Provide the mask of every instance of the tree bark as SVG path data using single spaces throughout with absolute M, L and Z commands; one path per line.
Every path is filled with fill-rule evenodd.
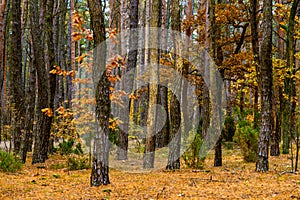
M 4 68 L 5 62 L 5 52 L 6 54 L 5 48 L 6 44 L 5 39 L 5 32 L 6 27 L 5 22 L 5 14 L 6 4 L 6 0 L 3 0 L 1 5 L 0 6 L 0 127 L 2 127 L 3 126 L 2 121 L 3 106 L 2 103 L 3 96 L 2 95 L 4 79 L 4 75 L 5 71 Z M 2 128 L 0 128 L 0 141 L 1 143 Z
M 180 169 L 180 158 L 181 136 L 181 109 L 180 111 L 181 93 L 182 80 L 180 76 L 178 83 L 179 87 L 177 93 L 179 97 L 175 95 L 174 90 L 170 100 L 170 121 L 171 125 L 170 130 L 168 163 L 167 164 L 166 169 Z M 176 33 L 181 31 L 181 25 L 180 21 L 181 21 L 180 11 L 179 0 L 173 0 L 171 7 L 171 26 L 173 33 L 172 37 L 174 46 L 174 53 L 175 69 L 179 72 L 181 72 L 183 68 L 182 49 L 181 49 L 183 45 L 181 40 Z
M 150 64 L 149 68 L 150 72 L 149 97 L 147 125 L 146 141 L 143 162 L 143 168 L 145 169 L 154 168 L 154 163 L 156 136 L 157 132 L 156 129 L 157 111 L 156 107 L 152 108 L 150 106 L 156 106 L 157 102 L 158 94 L 158 86 L 159 76 L 158 78 L 159 51 L 157 48 L 159 47 L 158 42 L 159 37 L 158 32 L 151 31 L 150 37 L 150 41 L 157 49 L 150 49 Z M 159 14 L 160 10 L 161 0 L 153 0 L 151 3 L 151 12 L 150 27 L 159 27 Z
M 42 112 L 42 109 L 50 108 L 49 103 L 49 86 L 48 77 L 49 71 L 47 71 L 46 67 L 44 51 L 45 44 L 43 38 L 45 20 L 46 4 L 47 0 L 40 1 L 34 0 L 30 1 L 30 2 L 31 24 L 31 31 L 33 52 L 34 58 L 33 65 L 37 72 L 38 91 L 37 104 L 36 108 L 37 110 L 37 132 L 34 138 L 34 149 L 32 161 L 32 164 L 45 162 L 48 157 L 48 149 L 50 136 L 52 116 L 50 114 L 49 116 Z
M 258 156 L 256 164 L 256 171 L 266 172 L 269 168 L 268 158 L 269 154 L 269 140 L 271 133 L 272 135 L 273 127 L 272 100 L 273 96 L 272 87 L 273 82 L 272 77 L 272 0 L 264 0 L 263 5 L 263 14 L 264 12 L 263 18 L 262 27 L 264 31 L 262 36 L 262 40 L 260 54 L 260 60 L 261 82 L 261 95 L 262 101 L 261 120 L 261 124 L 259 137 L 258 150 Z
M 106 74 L 105 68 L 106 60 L 106 44 L 104 43 L 106 34 L 105 29 L 103 7 L 101 0 L 88 0 L 88 5 L 90 10 L 91 20 L 92 29 L 94 33 L 94 58 L 93 79 L 96 91 L 95 97 L 96 101 L 97 130 L 94 143 L 94 153 L 92 161 L 92 170 L 90 180 L 91 187 L 92 186 L 106 185 L 110 183 L 109 176 L 109 121 L 111 105 L 110 98 L 109 99 L 110 93 L 109 87 L 111 85 Z M 102 70 L 103 74 L 99 74 Z M 101 79 L 98 81 L 98 77 Z
M 24 126 L 23 120 L 25 112 L 24 105 L 24 90 L 22 78 L 22 46 L 21 41 L 22 43 L 21 20 L 21 0 L 12 0 L 12 7 L 11 11 L 12 15 L 12 24 L 11 29 L 12 33 L 11 38 L 11 45 L 9 50 L 10 52 L 11 63 L 10 74 L 11 87 L 12 102 L 15 109 L 14 114 L 15 112 L 14 118 L 15 117 L 14 121 L 15 123 L 13 133 L 14 151 L 17 155 L 20 151 L 22 139 L 23 133 L 22 135 L 22 130 Z
M 125 91 L 130 92 L 134 92 L 133 88 L 134 84 L 134 79 L 136 72 L 137 59 L 138 47 L 138 34 L 137 30 L 138 26 L 138 12 L 139 0 L 131 0 L 130 3 L 130 27 L 129 46 L 128 61 L 126 70 L 128 73 L 126 74 L 125 81 L 126 87 Z M 133 105 L 129 103 L 129 110 L 124 112 L 121 111 L 121 113 L 125 113 L 124 117 L 122 118 L 123 120 L 122 128 L 120 131 L 118 143 L 117 158 L 119 160 L 127 160 L 128 144 L 129 121 L 129 116 L 130 106 Z M 128 107 L 125 106 L 126 110 Z

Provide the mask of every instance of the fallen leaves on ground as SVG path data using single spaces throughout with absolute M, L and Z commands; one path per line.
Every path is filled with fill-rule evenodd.
M 89 187 L 90 170 L 70 171 L 63 169 L 56 170 L 50 168 L 51 165 L 65 162 L 65 157 L 54 155 L 44 164 L 30 165 L 30 158 L 21 172 L 10 174 L 0 172 L 0 199 L 63 199 L 67 200 L 72 199 L 82 199 L 86 200 L 91 199 L 300 199 L 300 173 L 287 173 L 290 166 L 290 161 L 286 155 L 270 158 L 270 172 L 266 173 L 258 173 L 254 171 L 255 167 L 255 163 L 245 163 L 235 150 L 226 150 L 223 160 L 223 167 L 212 167 L 213 161 L 213 156 L 209 155 L 206 161 L 204 170 L 183 169 L 179 171 L 174 172 L 162 170 L 157 170 L 147 173 L 130 173 L 111 169 L 110 174 L 111 185 L 96 187 Z

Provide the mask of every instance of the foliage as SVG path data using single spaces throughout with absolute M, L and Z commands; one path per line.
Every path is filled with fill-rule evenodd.
M 237 126 L 236 132 L 234 137 L 234 141 L 240 146 L 243 156 L 244 160 L 247 162 L 256 162 L 258 144 L 259 130 L 253 128 L 253 124 L 249 121 L 249 115 L 246 120 L 242 119 L 239 119 Z
M 78 155 L 83 154 L 83 152 L 82 148 L 81 143 L 77 143 L 75 146 L 75 142 L 72 138 L 71 140 L 64 141 L 61 143 L 59 143 L 59 147 L 57 151 L 61 153 L 61 155 L 69 155 L 73 153 Z
M 223 131 L 223 137 L 225 140 L 226 141 L 231 142 L 233 141 L 233 137 L 236 129 L 235 124 L 234 117 L 230 116 L 227 116 L 225 119 Z
M 13 173 L 21 169 L 22 167 L 22 163 L 20 159 L 14 156 L 7 152 L 3 151 L 0 150 L 0 170 L 4 171 L 5 172 L 13 172 Z
M 88 157 L 80 155 L 73 154 L 69 156 L 67 160 L 67 165 L 69 170 L 76 170 L 89 169 L 90 167 L 90 165 Z
M 202 146 L 203 142 L 202 135 L 202 130 L 201 125 L 199 129 L 198 127 L 197 133 L 195 135 L 193 134 L 189 134 L 193 136 L 195 137 L 193 138 L 188 138 L 187 141 L 189 141 L 190 145 L 188 149 L 184 153 L 182 156 L 183 160 L 184 160 L 186 165 L 191 168 L 199 169 L 203 169 L 204 167 L 204 163 L 205 157 L 201 155 L 200 154 L 200 150 Z

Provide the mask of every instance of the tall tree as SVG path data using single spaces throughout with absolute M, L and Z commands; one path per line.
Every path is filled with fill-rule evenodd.
M 50 135 L 51 127 L 51 123 L 53 116 L 53 111 L 50 107 L 49 102 L 49 73 L 49 69 L 47 70 L 44 51 L 45 45 L 45 41 L 43 35 L 45 32 L 45 27 L 49 27 L 44 24 L 50 21 L 45 20 L 45 16 L 50 12 L 47 7 L 47 0 L 40 1 L 32 0 L 30 3 L 30 10 L 31 16 L 30 20 L 31 28 L 30 28 L 32 40 L 33 62 L 33 66 L 36 70 L 37 74 L 37 83 L 38 87 L 37 104 L 36 108 L 37 110 L 37 131 L 34 138 L 34 149 L 32 161 L 33 164 L 37 163 L 41 163 L 45 162 L 48 157 L 48 151 Z
M 269 153 L 269 138 L 273 130 L 272 98 L 273 97 L 272 86 L 273 82 L 272 77 L 272 15 L 272 0 L 263 0 L 263 20 L 262 25 L 263 31 L 261 47 L 260 52 L 260 61 L 261 83 L 261 98 L 262 104 L 261 113 L 261 124 L 259 137 L 258 150 L 258 157 L 256 165 L 256 171 L 260 171 L 264 172 L 268 171 L 269 167 L 268 159 Z
M 5 26 L 6 28 L 5 21 L 5 16 L 6 0 L 3 0 L 1 5 L 0 3 L 0 103 L 0 126 L 2 126 L 2 114 L 3 110 L 2 105 L 2 92 L 4 80 L 4 76 L 5 70 L 4 72 L 5 58 L 5 52 L 6 54 L 5 47 Z M 0 143 L 1 141 L 2 129 L 1 127 L 0 130 Z
M 22 42 L 21 19 L 21 0 L 12 0 L 12 7 L 11 11 L 12 15 L 12 24 L 11 28 L 12 34 L 11 38 L 10 55 L 11 62 L 10 72 L 10 76 L 12 100 L 13 105 L 15 109 L 14 122 L 15 122 L 13 134 L 14 148 L 14 152 L 18 154 L 20 150 L 21 146 L 23 123 L 23 118 L 25 113 L 24 104 L 24 90 L 22 78 L 22 50 L 21 52 L 22 47 L 21 40 Z
M 181 127 L 180 129 L 181 122 L 180 99 L 180 95 L 176 96 L 175 93 L 180 94 L 181 94 L 181 86 L 182 82 L 181 77 L 178 81 L 178 91 L 171 91 L 175 94 L 172 94 L 170 101 L 170 120 L 171 128 L 170 126 L 169 146 L 169 150 L 168 161 L 166 169 L 180 169 L 180 153 L 181 131 Z M 174 0 L 171 4 L 171 18 L 172 38 L 174 46 L 175 56 L 174 62 L 175 68 L 178 72 L 181 72 L 183 67 L 182 50 L 183 45 L 182 40 L 178 34 L 181 30 L 181 24 L 180 19 L 181 21 L 180 10 L 180 0 Z
M 284 81 L 284 90 L 288 98 L 284 100 L 283 104 L 282 121 L 283 144 L 283 154 L 288 154 L 290 145 L 289 144 L 291 138 L 294 133 L 295 135 L 295 123 L 296 125 L 295 117 L 296 101 L 295 103 L 296 91 L 296 85 L 295 81 L 292 77 L 296 74 L 295 55 L 295 41 L 294 37 L 295 33 L 295 17 L 297 13 L 297 9 L 299 4 L 299 0 L 294 0 L 292 6 L 290 10 L 290 15 L 288 21 L 287 31 L 286 36 L 286 46 L 287 72 L 289 76 L 286 77 Z
M 109 176 L 109 164 L 108 160 L 109 154 L 109 129 L 110 103 L 110 83 L 106 74 L 105 68 L 106 58 L 105 30 L 104 15 L 102 1 L 100 0 L 88 0 L 88 4 L 90 11 L 91 19 L 91 23 L 94 34 L 94 67 L 93 71 L 94 71 L 93 77 L 94 85 L 96 85 L 95 91 L 96 105 L 96 113 L 98 125 L 99 126 L 95 137 L 94 149 L 94 153 L 92 163 L 92 170 L 90 182 L 91 186 L 106 185 L 110 183 Z M 102 68 L 103 74 L 99 75 L 98 73 Z M 100 78 L 99 82 L 97 80 Z
M 137 32 L 138 24 L 138 14 L 139 0 L 131 0 L 130 3 L 130 28 L 129 45 L 129 49 L 127 66 L 126 71 L 129 72 L 125 78 L 125 82 L 126 86 L 125 91 L 129 92 L 133 92 L 133 90 L 134 80 L 137 62 L 138 44 L 138 30 Z M 117 159 L 120 160 L 127 160 L 128 142 L 129 120 L 129 110 L 128 110 L 124 112 L 121 111 L 121 114 L 124 113 L 122 129 L 120 131 L 118 142 Z M 125 106 L 125 110 L 129 107 Z
M 150 48 L 150 62 L 149 69 L 150 73 L 149 96 L 147 127 L 146 140 L 144 156 L 143 161 L 143 166 L 145 169 L 154 167 L 155 148 L 156 134 L 156 130 L 157 110 L 155 106 L 157 104 L 158 90 L 158 66 L 159 62 L 158 51 L 158 36 L 159 38 L 158 32 L 150 31 L 150 41 L 156 48 Z M 159 23 L 160 1 L 162 0 L 153 0 L 151 3 L 151 10 L 150 27 L 158 27 Z

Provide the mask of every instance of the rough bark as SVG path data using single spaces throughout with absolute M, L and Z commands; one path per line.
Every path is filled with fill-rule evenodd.
M 45 22 L 46 0 L 41 1 L 34 0 L 30 1 L 31 25 L 31 32 L 33 52 L 34 57 L 33 60 L 33 66 L 37 72 L 37 82 L 38 88 L 37 107 L 36 105 L 37 113 L 37 131 L 34 138 L 34 149 L 32 161 L 32 164 L 45 162 L 48 157 L 48 150 L 50 134 L 52 117 L 53 116 L 49 116 L 42 112 L 42 109 L 49 108 L 49 86 L 48 77 L 49 71 L 47 71 L 46 67 L 44 51 L 45 44 L 44 42 L 43 35 Z
M 24 126 L 23 120 L 25 112 L 24 105 L 24 90 L 22 78 L 22 46 L 21 41 L 22 43 L 21 20 L 21 0 L 12 0 L 12 7 L 11 11 L 12 15 L 12 24 L 11 29 L 12 33 L 11 38 L 11 45 L 9 50 L 11 61 L 10 59 L 11 66 L 10 71 L 10 75 L 12 102 L 15 109 L 14 114 L 15 112 L 14 118 L 15 117 L 14 121 L 15 123 L 13 133 L 14 151 L 17 155 L 20 151 L 22 139 L 22 130 Z
M 170 118 L 171 128 L 170 126 L 169 151 L 168 161 L 166 169 L 180 169 L 180 156 L 181 134 L 181 112 L 180 107 L 181 97 L 172 93 L 170 101 Z M 179 72 L 181 72 L 183 67 L 182 53 L 182 49 L 183 44 L 182 43 L 181 38 L 176 38 L 179 36 L 173 32 L 172 38 L 173 40 L 175 55 L 174 54 L 175 65 L 175 69 Z M 180 24 L 181 18 L 180 13 L 179 0 L 173 0 L 171 7 L 171 27 L 173 31 L 181 31 L 181 22 Z M 181 94 L 181 86 L 182 82 L 181 77 L 178 82 L 179 87 L 176 93 Z M 171 91 L 174 92 L 176 91 Z
M 156 136 L 157 132 L 156 129 L 157 111 L 156 107 L 152 108 L 150 107 L 157 105 L 158 91 L 158 68 L 159 60 L 158 53 L 159 53 L 158 49 L 150 49 L 150 61 L 151 65 L 149 66 L 150 74 L 149 97 L 147 125 L 146 141 L 143 162 L 143 168 L 147 169 L 154 167 L 155 145 L 156 141 Z M 151 12 L 150 27 L 158 27 L 159 23 L 160 1 L 162 0 L 153 0 L 151 3 Z M 152 31 L 150 35 L 150 42 L 155 44 L 156 47 L 159 47 L 158 42 L 158 36 L 159 38 L 158 31 L 156 34 Z
M 109 96 L 110 94 L 109 86 L 111 85 L 106 75 L 106 72 L 102 69 L 105 69 L 106 57 L 106 45 L 102 43 L 105 41 L 105 29 L 103 8 L 102 1 L 98 0 L 88 0 L 88 5 L 90 10 L 91 20 L 92 29 L 94 33 L 94 43 L 95 47 L 94 52 L 94 58 L 93 79 L 96 91 L 95 97 L 96 101 L 97 130 L 94 143 L 94 152 L 92 160 L 92 170 L 90 180 L 91 187 L 92 186 L 106 185 L 110 183 L 109 176 L 109 127 L 108 129 L 111 104 Z M 104 74 L 99 74 L 101 69 Z M 98 77 L 101 79 L 98 81 Z
M 259 137 L 258 150 L 258 156 L 256 166 L 256 171 L 266 172 L 269 168 L 268 158 L 269 154 L 269 139 L 273 129 L 272 99 L 273 96 L 272 91 L 272 82 L 273 84 L 272 77 L 272 0 L 264 0 L 263 5 L 263 14 L 264 12 L 263 18 L 262 27 L 264 31 L 262 36 L 262 40 L 260 52 L 260 60 L 261 82 L 261 99 L 262 103 L 261 116 L 261 124 Z
M 164 111 L 166 112 L 165 121 L 162 121 L 165 123 L 162 129 L 157 133 L 156 142 L 156 147 L 158 148 L 162 148 L 167 146 L 169 142 L 169 132 L 170 126 L 169 122 L 170 122 L 169 118 L 168 107 L 168 88 L 160 85 L 159 87 L 159 91 L 158 104 L 162 106 Z M 157 123 L 158 123 L 161 121 L 159 118 Z
M 4 71 L 5 59 L 5 26 L 6 28 L 5 21 L 5 16 L 6 0 L 3 0 L 1 5 L 0 6 L 0 127 L 2 127 L 2 111 L 3 113 L 2 96 L 3 87 L 4 79 L 4 75 L 5 69 Z M 1 143 L 2 128 L 0 128 L 0 141 Z
M 138 33 L 136 29 L 138 28 L 138 10 L 139 0 L 131 0 L 130 3 L 130 28 L 129 45 L 129 49 L 127 66 L 126 71 L 129 72 L 125 78 L 126 79 L 125 81 L 126 87 L 125 91 L 130 92 L 134 92 L 133 87 L 134 83 L 134 79 L 136 68 L 137 63 L 138 43 Z M 120 131 L 118 142 L 117 159 L 120 160 L 127 160 L 128 142 L 129 120 L 129 116 L 128 111 L 122 112 L 121 110 L 121 113 L 125 113 L 124 117 L 122 117 L 123 121 L 122 129 Z M 128 108 L 125 105 L 125 109 Z M 132 105 L 131 103 L 129 107 Z

